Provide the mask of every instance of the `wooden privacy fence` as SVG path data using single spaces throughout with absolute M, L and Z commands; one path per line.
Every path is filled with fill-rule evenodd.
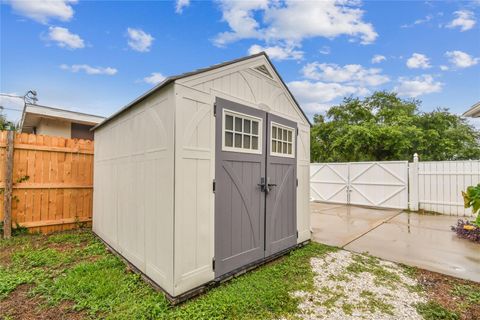
M 8 131 L 0 131 L 0 187 L 3 193 L 0 197 L 0 218 L 3 222 L 11 207 L 11 222 L 13 229 L 17 226 L 27 227 L 30 232 L 38 232 L 47 233 L 74 228 L 80 224 L 91 224 L 92 215 L 93 179 L 93 162 L 94 146 L 93 141 L 20 133 L 13 133 L 13 158 L 11 162 L 12 192 L 9 197 L 9 169 L 7 152 L 8 146 Z M 7 205 L 10 200 L 12 205 Z M 9 229 L 5 224 L 4 229 Z

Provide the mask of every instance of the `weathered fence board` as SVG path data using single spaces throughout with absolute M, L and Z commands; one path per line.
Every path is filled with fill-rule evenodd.
M 30 231 L 46 233 L 74 228 L 77 223 L 90 223 L 92 215 L 93 179 L 93 159 L 94 147 L 92 141 L 21 133 L 16 133 L 14 147 L 12 214 L 12 224 L 28 227 Z M 0 134 L 0 163 L 4 164 L 6 159 L 6 142 L 7 132 L 3 131 Z M 5 168 L 3 164 L 0 168 L 0 188 L 4 188 L 5 182 Z M 0 218 L 3 218 L 3 209 Z M 1 202 L 3 208 L 3 196 Z

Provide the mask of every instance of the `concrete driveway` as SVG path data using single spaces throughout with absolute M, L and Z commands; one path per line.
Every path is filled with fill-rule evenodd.
M 450 230 L 450 226 L 456 224 L 457 217 L 437 215 L 424 215 L 413 213 L 407 213 L 400 210 L 366 208 L 362 207 L 311 202 L 311 213 L 312 239 L 318 242 L 343 248 L 347 250 L 359 253 L 366 253 L 380 258 L 413 266 L 461 278 L 480 282 L 480 245 L 459 238 Z

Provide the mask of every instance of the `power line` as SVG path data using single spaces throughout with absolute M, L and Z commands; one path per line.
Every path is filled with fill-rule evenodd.
M 1 106 L 0 105 L 0 110 L 5 110 L 14 111 L 21 112 L 24 110 L 19 109 L 9 108 Z
M 11 94 L 0 93 L 0 96 L 4 96 L 8 97 L 19 98 L 23 100 L 24 98 L 24 96 L 11 95 Z

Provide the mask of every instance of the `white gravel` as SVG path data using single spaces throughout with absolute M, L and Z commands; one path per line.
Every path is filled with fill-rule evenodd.
M 367 262 L 368 256 L 359 255 L 340 249 L 321 258 L 312 258 L 310 263 L 315 274 L 314 281 L 315 289 L 313 293 L 300 291 L 294 292 L 293 295 L 300 298 L 299 312 L 298 317 L 304 319 L 423 319 L 415 310 L 414 303 L 425 302 L 427 300 L 411 288 L 417 284 L 416 280 L 412 279 L 405 275 L 401 267 L 394 263 L 375 259 Z M 346 268 L 359 266 L 359 260 L 364 269 L 353 271 Z M 398 277 L 393 276 L 394 280 L 389 275 L 397 275 Z

